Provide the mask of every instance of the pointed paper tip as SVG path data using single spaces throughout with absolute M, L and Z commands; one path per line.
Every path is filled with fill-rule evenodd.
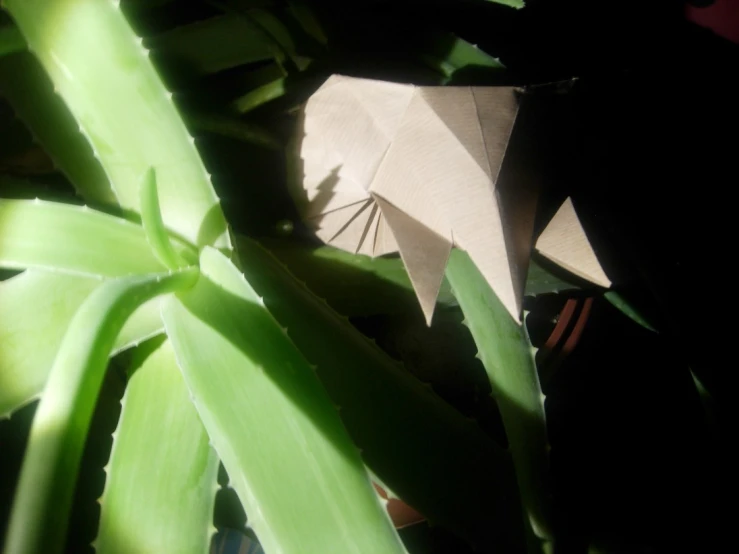
M 451 240 L 430 229 L 378 195 L 373 195 L 398 245 L 401 257 L 407 271 L 426 321 L 427 325 L 431 325 L 434 309 L 446 266 L 452 247 Z

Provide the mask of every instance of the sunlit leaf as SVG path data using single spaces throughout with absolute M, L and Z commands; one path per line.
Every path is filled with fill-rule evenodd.
M 6 416 L 41 394 L 61 341 L 75 312 L 94 289 L 101 284 L 98 279 L 29 270 L 21 274 L 0 283 L 0 376 L 0 417 Z M 139 307 L 128 320 L 116 339 L 112 353 L 121 351 L 163 331 L 163 324 L 160 316 L 159 299 L 154 299 Z
M 101 513 L 99 532 L 95 543 L 96 551 L 102 554 L 121 553 L 169 552 L 181 554 L 201 554 L 207 552 L 213 531 L 212 516 L 217 483 L 218 460 L 208 441 L 208 437 L 192 403 L 169 342 L 165 342 L 146 358 L 130 379 L 122 403 L 122 410 L 109 463 L 106 468 L 107 478 L 104 493 L 100 501 Z
M 15 27 L 9 26 L 0 26 L 0 57 L 25 50 L 26 48 L 25 42 L 22 36 Z
M 140 199 L 142 222 L 149 243 L 157 259 L 166 267 L 173 270 L 186 266 L 186 262 L 178 255 L 170 240 L 161 215 L 156 177 L 156 171 L 150 167 L 145 174 L 141 184 Z
M 396 494 L 435 523 L 449 528 L 482 551 L 497 549 L 502 552 L 519 552 L 523 547 L 523 529 L 520 516 L 520 506 L 510 456 L 482 431 L 477 423 L 464 417 L 441 399 L 353 327 L 347 319 L 338 315 L 291 276 L 267 251 L 252 240 L 244 239 L 239 242 L 239 254 L 249 283 L 262 295 L 266 306 L 287 332 L 309 362 L 316 364 L 316 371 L 332 400 L 340 406 L 340 415 L 354 441 L 362 450 L 363 459 L 371 471 Z
M 386 554 L 406 552 L 371 484 L 359 454 L 346 433 L 336 411 L 311 368 L 232 263 L 213 249 L 205 249 L 201 256 L 201 279 L 192 290 L 166 300 L 162 316 L 194 403 L 248 515 L 250 523 L 268 554 L 319 552 Z
M 27 126 L 36 139 L 44 148 L 56 165 L 67 177 L 80 195 L 87 201 L 96 205 L 115 205 L 117 201 L 109 180 L 99 162 L 94 156 L 92 148 L 80 131 L 79 126 L 60 97 L 54 92 L 52 84 L 37 60 L 29 53 L 22 53 L 0 59 L 0 91 L 12 106 L 18 116 Z
M 89 295 L 72 318 L 55 359 L 34 419 L 14 501 L 6 541 L 6 552 L 17 554 L 53 553 L 62 551 L 69 513 L 83 447 L 109 356 L 119 332 L 128 317 L 142 304 L 155 296 L 191 286 L 197 278 L 198 272 L 195 268 L 173 274 L 129 277 L 106 281 Z
M 448 263 L 446 274 L 465 316 L 465 324 L 469 327 L 478 349 L 478 354 L 488 375 L 493 394 L 501 414 L 513 459 L 522 500 L 537 536 L 551 538 L 550 502 L 547 478 L 549 469 L 548 458 L 548 443 L 543 396 L 531 346 L 522 325 L 515 322 L 466 252 L 454 248 Z
M 211 245 L 229 250 L 230 244 L 226 223 L 208 174 L 189 134 L 175 107 L 170 94 L 164 87 L 139 39 L 133 32 L 116 2 L 93 0 L 5 0 L 5 8 L 10 12 L 33 54 L 37 56 L 57 90 L 76 119 L 108 176 L 122 209 L 139 211 L 139 183 L 146 170 L 151 167 L 156 169 L 164 221 L 168 228 L 197 246 Z
M 0 267 L 15 269 L 36 268 L 90 276 L 113 277 L 141 273 L 162 271 L 165 267 L 156 259 L 149 245 L 143 228 L 128 221 L 83 207 L 35 200 L 0 200 Z

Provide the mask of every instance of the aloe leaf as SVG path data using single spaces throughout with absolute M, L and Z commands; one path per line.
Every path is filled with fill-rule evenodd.
M 490 381 L 493 396 L 499 408 L 506 432 L 524 507 L 528 513 L 534 532 L 541 538 L 551 539 L 550 502 L 547 474 L 549 470 L 548 453 L 549 449 L 544 409 L 544 400 L 533 356 L 533 350 L 522 325 L 514 321 L 466 252 L 454 248 L 447 266 L 446 274 L 465 316 L 465 321 L 477 345 L 478 353 Z
M 122 403 L 122 410 L 109 462 L 106 468 L 107 478 L 103 495 L 100 501 L 101 510 L 99 531 L 94 546 L 100 554 L 146 552 L 168 552 L 200 554 L 207 552 L 213 532 L 212 515 L 217 484 L 218 459 L 209 443 L 208 436 L 193 406 L 169 342 L 165 341 L 160 347 L 148 356 L 129 381 Z
M 188 264 L 178 255 L 172 244 L 165 228 L 160 209 L 155 168 L 149 168 L 146 172 L 142 181 L 140 190 L 142 223 L 149 243 L 157 259 L 166 267 L 171 270 L 176 270 Z
M 639 325 L 648 330 L 656 333 L 658 332 L 654 324 L 646 317 L 644 315 L 641 310 L 622 294 L 614 290 L 609 290 L 604 293 L 604 298 L 625 315 Z
M 581 279 L 571 274 L 566 275 L 566 278 L 552 272 L 548 268 L 549 264 L 545 262 L 542 264 L 533 256 L 530 260 L 524 294 L 528 296 L 534 296 L 551 293 L 556 293 L 568 290 L 578 290 L 584 287 L 590 286 L 595 287 L 595 285 L 585 282 Z M 557 273 L 569 273 L 564 270 Z
M 272 52 L 259 33 L 244 18 L 231 14 L 219 16 L 180 27 L 145 40 L 145 45 L 153 50 L 157 57 L 162 57 L 177 69 L 176 81 L 187 81 L 208 74 L 215 73 L 242 65 L 269 60 L 272 56 Z
M 442 84 L 455 82 L 461 77 L 456 73 L 466 69 L 472 69 L 478 72 L 482 69 L 494 74 L 506 68 L 499 60 L 486 53 L 474 45 L 451 33 L 430 33 L 421 37 L 414 45 L 414 50 L 422 62 L 443 76 Z M 480 77 L 476 73 L 475 81 L 478 85 Z
M 186 119 L 194 130 L 218 135 L 272 150 L 279 151 L 285 147 L 279 137 L 267 128 L 255 123 L 246 121 L 232 117 L 200 113 L 190 113 Z
M 525 6 L 525 0 L 486 0 L 486 1 L 500 4 L 508 6 L 519 9 Z
M 417 299 L 405 269 L 400 258 L 379 257 L 375 258 L 359 254 L 355 255 L 330 246 L 309 246 L 297 244 L 293 241 L 281 239 L 261 239 L 261 243 L 313 292 L 325 300 L 338 312 L 347 316 L 365 316 L 384 313 L 399 313 L 417 309 Z M 452 294 L 447 279 L 442 282 L 437 302 L 441 306 L 456 306 L 456 300 Z
M 371 257 L 359 254 L 353 254 L 327 245 L 317 246 L 299 244 L 292 240 L 266 238 L 259 241 L 286 266 L 295 277 L 304 282 L 315 294 L 324 299 L 338 312 L 347 316 L 364 316 L 382 313 L 393 313 L 404 312 L 415 307 L 417 300 L 406 271 L 399 257 Z M 567 280 L 552 273 L 531 258 L 524 294 L 532 296 L 582 288 L 577 279 Z M 451 290 L 448 280 L 444 277 L 437 299 L 437 305 L 447 307 L 459 305 Z
M 191 138 L 139 39 L 134 34 L 116 2 L 93 0 L 5 0 L 5 5 L 25 38 L 31 52 L 37 56 L 57 90 L 75 117 L 107 174 L 122 208 L 138 213 L 140 176 L 150 167 L 156 167 L 164 220 L 167 228 L 199 247 L 207 245 L 231 249 L 226 222 L 206 170 Z
M 233 264 L 217 251 L 206 247 L 201 254 L 201 278 L 194 288 L 166 301 L 162 312 L 165 326 L 199 415 L 248 515 L 250 523 L 267 553 L 343 552 L 396 553 L 406 552 L 375 492 L 356 449 L 348 437 L 335 410 L 311 368 Z
M 56 353 L 65 331 L 76 310 L 100 282 L 96 279 L 65 275 L 58 275 L 30 270 L 0 283 L 0 385 L 0 416 L 6 416 L 38 396 L 44 385 Z
M 355 443 L 362 449 L 363 459 L 371 471 L 398 496 L 422 513 L 432 522 L 449 528 L 482 551 L 497 549 L 501 552 L 519 552 L 523 547 L 523 531 L 518 494 L 509 454 L 484 433 L 476 422 L 464 417 L 423 385 L 353 327 L 347 319 L 338 315 L 291 276 L 271 254 L 252 240 L 244 238 L 239 241 L 239 254 L 248 280 L 259 294 L 263 295 L 266 306 L 287 332 L 309 362 L 316 364 L 316 372 L 334 402 L 340 406 L 340 415 Z
M 163 271 L 164 267 L 153 254 L 148 244 L 145 232 L 141 227 L 130 222 L 88 208 L 38 200 L 0 200 L 0 266 L 12 269 L 36 268 L 92 276 L 109 277 L 124 276 L 130 274 Z
M 0 283 L 0 399 L 0 419 L 35 399 L 41 394 L 64 334 L 75 312 L 95 288 L 100 285 L 100 280 L 91 278 L 29 270 Z M 139 307 L 126 322 L 117 338 L 112 353 L 116 354 L 164 331 L 160 315 L 159 299 L 154 299 Z
M 22 53 L 0 59 L 0 92 L 4 95 L 20 118 L 28 127 L 36 139 L 44 148 L 56 165 L 67 177 L 81 196 L 94 205 L 116 205 L 116 199 L 107 176 L 86 138 L 81 133 L 78 124 L 60 97 L 54 92 L 52 84 L 37 60 L 30 53 Z
M 25 42 L 19 31 L 14 26 L 2 26 L 0 29 L 0 57 L 10 54 L 23 51 L 27 48 Z
M 289 10 L 307 33 L 321 45 L 327 45 L 328 39 L 317 17 L 307 3 L 302 0 L 288 0 Z
M 15 497 L 4 552 L 16 554 L 46 552 L 52 554 L 63 549 L 69 511 L 85 439 L 109 357 L 119 331 L 136 308 L 153 297 L 190 286 L 197 280 L 198 270 L 194 268 L 179 273 L 130 277 L 107 281 L 94 290 L 76 312 L 65 334 L 51 370 L 38 408 L 35 415 Z
M 243 114 L 250 112 L 263 105 L 285 95 L 288 77 L 282 77 L 254 89 L 236 99 L 232 102 L 232 106 L 238 113 Z
M 160 315 L 162 298 L 155 298 L 140 306 L 129 318 L 124 325 L 117 337 L 111 355 L 115 355 L 129 348 L 134 347 L 147 340 L 164 332 L 164 326 Z

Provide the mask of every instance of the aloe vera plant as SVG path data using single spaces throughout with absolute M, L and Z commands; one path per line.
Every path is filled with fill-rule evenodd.
M 219 457 L 266 552 L 402 552 L 406 551 L 369 479 L 366 462 L 375 478 L 420 506 L 428 517 L 482 547 L 502 545 L 511 552 L 522 549 L 522 531 L 515 522 L 490 530 L 485 520 L 465 521 L 457 507 L 477 494 L 476 506 L 492 520 L 506 520 L 508 510 L 516 515 L 518 502 L 510 458 L 476 427 L 407 375 L 354 329 L 251 246 L 242 251 L 243 277 L 220 204 L 194 143 L 147 54 L 115 2 L 104 0 L 9 0 L 3 4 L 16 23 L 19 34 L 3 33 L 4 53 L 17 52 L 18 35 L 44 70 L 43 75 L 23 51 L 3 63 L 3 72 L 25 78 L 34 94 L 21 93 L 22 79 L 7 80 L 2 87 L 18 112 L 86 200 L 114 215 L 90 208 L 32 200 L 0 200 L 0 266 L 24 272 L 0 283 L 0 309 L 4 315 L 0 374 L 7 383 L 0 394 L 0 413 L 7 415 L 40 397 L 14 501 L 5 546 L 7 552 L 54 552 L 62 549 L 84 441 L 109 357 L 132 346 L 136 352 L 109 463 L 95 548 L 103 552 L 163 551 L 206 551 L 213 531 L 211 516 Z M 326 326 L 322 333 L 338 332 L 339 357 L 330 354 L 310 318 Z M 292 47 L 266 13 L 260 19 L 289 59 Z M 42 311 L 15 319 L 19 304 L 30 300 Z M 18 335 L 31 341 L 43 335 L 45 346 L 34 352 Z M 295 7 L 315 37 L 322 38 L 305 11 Z M 428 492 L 433 482 L 446 484 L 441 499 Z M 281 287 L 264 290 L 266 302 L 255 292 L 271 282 Z M 383 433 L 378 435 L 373 419 L 383 414 Z M 457 458 L 442 455 L 453 443 Z M 152 459 L 140 459 L 145 448 Z
M 214 301 L 229 288 L 229 275 L 240 275 L 232 263 L 220 253 L 220 274 L 199 273 L 191 248 L 212 245 L 229 253 L 231 247 L 222 212 L 193 143 L 145 53 L 115 3 L 87 0 L 80 2 L 9 2 L 5 5 L 80 126 L 108 179 L 96 186 L 111 187 L 119 206 L 126 212 L 140 212 L 143 227 L 84 208 L 57 206 L 35 201 L 2 201 L 2 265 L 14 269 L 29 269 L 102 280 L 74 312 L 48 376 L 30 375 L 23 394 L 2 401 L 11 411 L 43 391 L 16 495 L 6 543 L 7 552 L 60 551 L 67 521 L 56 516 L 54 507 L 69 507 L 84 438 L 105 367 L 121 330 L 131 315 L 153 297 L 189 288 L 212 277 L 215 289 L 196 285 L 193 298 Z M 194 350 L 187 334 L 204 314 L 167 316 L 191 307 L 173 300 L 162 307 L 178 362 L 191 378 L 190 395 L 207 399 L 207 404 L 194 404 L 208 432 L 253 518 L 263 512 L 262 522 L 254 524 L 262 540 L 272 551 L 299 552 L 310 539 L 321 550 L 368 552 L 375 544 L 389 552 L 404 550 L 370 484 L 369 477 L 312 370 L 295 350 L 290 361 L 270 358 L 291 345 L 275 322 L 272 344 L 256 342 L 253 334 L 225 338 L 217 328 L 209 338 L 199 337 Z M 126 438 L 146 404 L 137 399 L 152 392 L 146 387 L 129 388 L 112 461 L 97 547 L 104 551 L 130 551 L 126 541 L 115 536 L 128 528 L 144 506 L 140 502 L 134 510 L 119 509 L 121 488 L 146 479 L 146 467 L 122 482 L 115 473 L 119 465 L 128 466 L 137 451 Z M 193 502 L 183 520 L 172 519 L 138 537 L 138 550 L 155 551 L 172 532 L 165 526 L 186 524 L 200 540 L 187 541 L 186 549 L 199 552 L 207 547 L 210 527 L 207 498 L 215 489 L 215 473 L 207 441 L 201 439 L 194 454 L 203 461 L 195 470 L 194 493 L 207 502 Z M 255 344 L 269 370 L 276 367 L 296 378 L 296 393 L 309 402 L 312 411 L 302 415 L 299 406 L 278 392 L 258 410 L 240 411 L 234 416 L 228 409 L 242 400 L 231 384 L 251 379 L 253 386 L 268 386 L 272 379 L 248 354 Z M 251 466 L 241 432 L 252 430 L 301 471 L 274 471 L 272 459 Z M 265 319 L 248 323 L 249 318 L 271 318 L 259 302 L 255 310 L 234 312 L 227 324 L 264 329 Z M 172 453 L 181 455 L 193 432 L 202 432 L 198 418 L 191 416 L 185 433 L 166 436 Z M 224 351 L 219 341 L 230 341 L 233 357 L 218 364 L 217 372 L 224 380 L 203 379 L 212 368 L 209 352 Z M 172 365 L 170 350 L 145 362 L 164 372 Z M 291 474 L 303 488 L 298 495 L 281 481 Z M 171 236 L 178 235 L 191 255 L 180 255 Z M 4 288 L 22 278 L 25 285 L 34 274 L 23 274 L 2 284 Z M 240 294 L 253 295 L 248 284 L 242 281 Z M 342 497 L 351 501 L 339 509 L 333 504 Z M 79 25 L 91 31 L 83 36 L 75 32 Z M 327 509 L 312 509 L 324 497 Z M 66 247 L 56 244 L 55 237 L 66 237 Z M 177 501 L 163 494 L 162 505 Z M 151 329 L 137 336 L 138 341 L 151 334 Z M 256 421 L 271 421 L 267 430 Z M 215 397 L 223 392 L 233 400 Z M 229 454 L 240 447 L 245 454 Z
M 228 485 L 246 511 L 248 527 L 268 553 L 339 552 L 415 552 L 404 531 L 396 531 L 372 482 L 420 511 L 433 529 L 445 529 L 479 552 L 541 552 L 557 542 L 552 515 L 548 437 L 542 392 L 526 328 L 507 313 L 463 252 L 453 251 L 436 310 L 462 314 L 485 386 L 474 385 L 495 401 L 508 448 L 493 438 L 497 434 L 451 404 L 355 327 L 364 318 L 406 315 L 417 309 L 410 283 L 399 258 L 368 259 L 323 247 L 305 247 L 292 240 L 259 240 L 232 232 L 233 197 L 246 188 L 264 201 L 243 208 L 248 215 L 271 208 L 265 178 L 226 187 L 222 168 L 207 163 L 207 148 L 199 148 L 201 132 L 237 140 L 261 157 L 279 163 L 287 138 L 280 125 L 328 70 L 348 68 L 347 58 L 307 1 L 245 0 L 203 2 L 205 16 L 138 37 L 124 13 L 143 13 L 176 2 L 123 2 L 124 11 L 114 0 L 3 0 L 15 24 L 0 20 L 0 91 L 47 157 L 78 193 L 65 203 L 44 201 L 43 178 L 0 178 L 2 190 L 14 190 L 13 199 L 0 199 L 0 269 L 12 272 L 0 284 L 0 418 L 11 418 L 26 405 L 38 402 L 5 540 L 5 552 L 62 552 L 76 485 L 88 477 L 79 469 L 104 374 L 124 364 L 127 384 L 105 474 L 93 547 L 100 552 L 206 552 L 216 531 L 219 462 L 228 474 Z M 427 84 L 453 84 L 470 69 L 498 76 L 503 63 L 454 34 L 421 31 L 398 65 Z M 534 264 L 530 267 L 527 295 L 547 294 L 573 287 Z M 520 0 L 498 0 L 500 4 L 521 8 Z

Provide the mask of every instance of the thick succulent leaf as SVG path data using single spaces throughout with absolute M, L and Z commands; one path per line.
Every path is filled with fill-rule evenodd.
M 191 138 L 139 39 L 134 34 L 116 2 L 93 0 L 5 0 L 5 6 L 15 20 L 32 53 L 37 56 L 57 90 L 75 117 L 107 174 L 122 208 L 139 212 L 139 183 L 146 170 L 151 167 L 156 168 L 165 225 L 177 234 L 197 246 L 212 245 L 227 249 L 231 247 L 225 219 L 207 173 Z
M 93 291 L 76 312 L 65 334 L 51 370 L 34 419 L 12 509 L 5 547 L 6 552 L 16 554 L 45 552 L 51 554 L 62 550 L 80 460 L 90 422 L 109 357 L 117 335 L 128 317 L 142 304 L 153 297 L 190 286 L 197 280 L 198 270 L 193 268 L 179 273 L 129 277 L 107 281 Z
M 30 53 L 22 53 L 0 59 L 0 91 L 61 171 L 65 174 L 80 195 L 87 201 L 96 205 L 115 205 L 116 199 L 107 176 L 94 154 L 90 144 L 80 131 L 79 126 L 60 97 L 54 92 L 52 84 L 37 60 Z
M 213 531 L 212 516 L 217 483 L 218 458 L 209 444 L 208 436 L 192 403 L 169 342 L 165 341 L 136 369 L 127 386 L 109 463 L 106 468 L 107 478 L 104 492 L 100 501 L 101 509 L 99 532 L 94 547 L 102 554 L 161 552 L 202 554 L 207 552 Z
M 645 316 L 643 311 L 633 302 L 622 294 L 615 290 L 609 290 L 604 293 L 604 297 L 615 307 L 634 322 L 646 329 L 653 332 L 658 332 L 655 323 Z
M 356 448 L 346 433 L 336 411 L 311 368 L 233 264 L 219 252 L 206 247 L 201 256 L 201 278 L 194 288 L 166 301 L 162 312 L 165 325 L 198 413 L 248 515 L 250 523 L 268 554 L 317 552 L 366 553 L 406 552 L 373 488 Z
M 399 257 L 372 257 L 352 254 L 330 246 L 311 247 L 282 239 L 267 239 L 260 242 L 289 269 L 293 275 L 304 282 L 312 291 L 325 300 L 338 312 L 347 316 L 364 316 L 385 313 L 398 313 L 417 309 L 417 300 L 406 271 Z M 448 282 L 443 280 L 437 301 L 440 306 L 456 306 L 456 300 L 452 294 Z
M 145 45 L 150 48 L 156 55 L 175 68 L 176 75 L 172 75 L 168 80 L 174 83 L 185 82 L 209 74 L 233 68 L 245 64 L 269 60 L 272 56 L 272 51 L 259 32 L 242 17 L 234 14 L 225 14 L 220 16 L 179 27 L 146 40 Z
M 576 277 L 565 270 L 558 271 L 556 274 L 549 270 L 550 263 L 545 262 L 540 264 L 536 257 L 532 257 L 530 260 L 524 294 L 528 296 L 536 296 L 541 294 L 556 293 L 568 290 L 578 290 L 582 288 L 596 288 L 593 284 Z
M 162 271 L 166 268 L 155 258 L 142 226 L 87 208 L 37 200 L 0 200 L 0 267 L 15 269 L 35 268 L 89 276 L 114 277 L 132 274 Z
M 288 81 L 288 77 L 280 77 L 280 78 L 260 86 L 250 91 L 236 99 L 232 102 L 232 108 L 241 114 L 245 114 L 254 110 L 265 104 L 270 102 L 285 95 Z
M 289 10 L 305 31 L 308 34 L 321 45 L 327 45 L 328 39 L 318 19 L 313 11 L 308 4 L 302 0 L 288 0 Z
M 187 122 L 197 132 L 209 133 L 237 140 L 249 144 L 272 150 L 279 151 L 284 148 L 282 140 L 274 133 L 267 128 L 255 123 L 232 117 L 208 113 L 188 113 Z
M 470 330 L 478 349 L 478 355 L 484 366 L 504 423 L 523 503 L 536 534 L 543 538 L 551 538 L 550 503 L 548 481 L 548 442 L 544 408 L 544 400 L 533 356 L 533 350 L 522 326 L 513 320 L 466 252 L 454 248 L 448 263 L 446 274 L 465 316 L 465 322 Z
M 526 5 L 524 0 L 486 0 L 489 2 L 496 3 L 509 6 L 517 9 L 522 8 Z
M 415 54 L 423 63 L 443 76 L 440 84 L 469 84 L 469 79 L 465 80 L 464 70 L 474 70 L 472 80 L 478 85 L 481 77 L 480 70 L 484 70 L 491 76 L 506 68 L 499 60 L 481 50 L 476 46 L 451 33 L 429 33 L 420 37 L 413 47 Z
M 0 26 L 0 57 L 10 54 L 24 51 L 26 48 L 25 42 L 19 31 L 14 26 Z
M 164 326 L 160 315 L 162 298 L 155 298 L 141 305 L 126 322 L 118 335 L 113 349 L 110 355 L 115 355 L 129 348 L 137 346 L 144 341 L 164 332 Z
M 251 240 L 245 238 L 239 242 L 239 253 L 248 280 L 259 294 L 263 295 L 265 304 L 308 360 L 316 366 L 317 373 L 333 401 L 340 406 L 340 415 L 354 441 L 362 450 L 363 459 L 371 471 L 398 496 L 425 515 L 431 522 L 450 528 L 482 551 L 519 552 L 523 547 L 523 531 L 518 493 L 509 454 L 502 449 L 473 421 L 464 417 L 423 385 L 353 327 L 346 318 L 339 316 L 291 276 L 270 253 Z
M 0 283 L 0 416 L 6 415 L 37 397 L 43 388 L 57 350 L 68 325 L 77 309 L 100 282 L 96 279 L 65 275 L 58 275 L 30 270 Z
M 291 240 L 268 238 L 259 241 L 290 270 L 293 275 L 305 283 L 312 291 L 325 300 L 338 312 L 347 316 L 365 316 L 383 313 L 396 313 L 416 309 L 417 300 L 406 271 L 399 257 L 382 257 L 374 258 L 359 254 L 353 254 L 327 245 L 319 246 L 303 245 Z M 530 296 L 581 289 L 578 278 L 567 280 L 551 272 L 532 258 L 529 265 L 525 294 Z M 456 306 L 458 302 L 452 293 L 448 280 L 444 277 L 437 299 L 438 306 Z
M 76 310 L 100 283 L 98 279 L 30 270 L 0 283 L 0 380 L 0 419 L 39 396 L 44 386 L 65 332 Z M 127 321 L 115 342 L 113 353 L 121 351 L 163 331 L 163 326 L 160 316 L 159 299 L 153 299 L 140 307 Z
M 178 254 L 172 244 L 161 215 L 156 177 L 156 172 L 152 167 L 145 173 L 140 190 L 140 200 L 142 223 L 149 243 L 155 256 L 163 265 L 171 270 L 175 270 L 188 265 Z

